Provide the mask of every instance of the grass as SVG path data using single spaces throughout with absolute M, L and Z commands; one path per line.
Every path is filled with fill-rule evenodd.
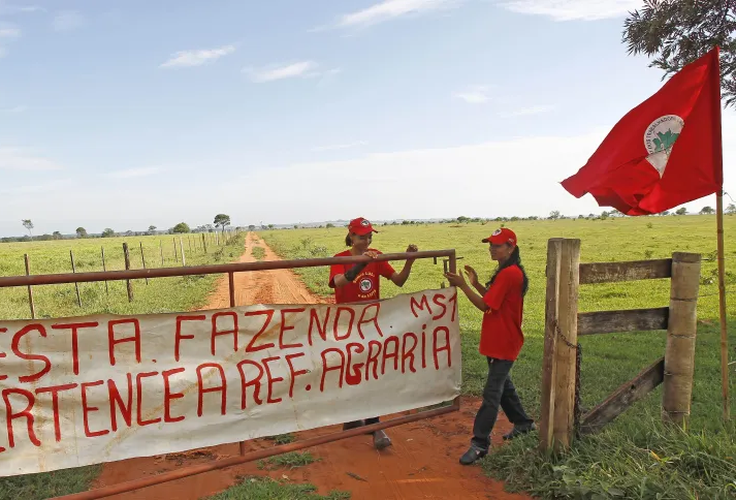
M 83 283 L 79 285 L 83 308 L 77 305 L 74 285 L 46 285 L 33 287 L 37 318 L 43 318 L 104 313 L 125 314 L 140 314 L 190 310 L 204 306 L 218 275 L 150 279 L 147 286 L 144 280 L 133 280 L 134 301 L 129 304 L 124 282 L 109 282 L 109 295 L 105 290 L 105 283 Z M 177 243 L 177 256 L 181 259 L 179 236 L 151 236 L 147 237 L 74 240 L 0 244 L 0 276 L 25 275 L 23 253 L 29 254 L 32 274 L 62 273 L 71 271 L 69 250 L 73 250 L 77 272 L 102 271 L 101 245 L 104 249 L 107 270 L 124 269 L 122 243 L 128 241 L 132 268 L 141 268 L 140 242 L 143 244 L 147 267 L 161 267 L 161 252 L 166 267 L 180 266 L 181 262 L 174 259 L 174 243 Z M 100 466 L 67 469 L 48 473 L 0 478 L 0 499 L 42 499 L 86 490 L 99 472 Z M 208 243 L 208 253 L 201 247 L 201 235 L 192 236 L 192 252 L 189 251 L 189 235 L 182 235 L 187 265 L 209 264 L 236 260 L 242 253 L 245 235 L 241 234 L 230 239 L 226 245 L 216 246 L 214 240 Z M 0 288 L 0 321 L 30 317 L 27 288 Z
M 51 472 L 0 478 L 0 500 L 18 500 L 22 499 L 39 500 L 88 490 L 89 486 L 99 473 L 101 466 L 85 467 L 61 470 Z
M 714 435 L 703 431 L 688 433 L 676 428 L 664 428 L 656 416 L 652 415 L 637 424 L 622 428 L 611 428 L 577 443 L 570 453 L 562 456 L 546 456 L 536 451 L 536 436 L 528 436 L 513 442 L 488 457 L 482 465 L 489 475 L 505 481 L 507 488 L 513 491 L 526 491 L 541 498 L 574 498 L 589 499 L 598 498 L 659 499 L 732 499 L 736 497 L 736 467 L 733 460 L 733 434 L 722 433 Z
M 264 259 L 265 257 L 265 252 L 264 248 L 259 246 L 256 246 L 252 248 L 252 254 L 255 259 L 260 261 Z
M 316 460 L 312 454 L 308 452 L 289 452 L 283 454 L 274 456 L 267 459 L 258 461 L 258 465 L 259 469 L 274 470 L 280 468 L 288 468 L 292 469 L 305 466 L 312 463 Z
M 698 318 L 695 375 L 689 434 L 662 428 L 659 422 L 661 387 L 609 424 L 601 434 L 578 441 L 570 454 L 548 461 L 534 450 L 535 435 L 496 450 L 482 464 L 488 473 L 506 480 L 516 489 L 533 492 L 545 498 L 614 498 L 619 490 L 628 498 L 733 498 L 736 474 L 736 424 L 721 421 L 721 400 L 718 307 L 715 252 L 715 216 L 615 218 L 600 220 L 519 221 L 506 223 L 519 237 L 522 259 L 531 282 L 525 303 L 525 346 L 513 370 L 514 382 L 527 409 L 534 416 L 539 414 L 544 318 L 546 243 L 552 236 L 582 239 L 582 263 L 667 258 L 676 250 L 703 254 Z M 666 332 L 650 332 L 590 336 L 582 338 L 581 398 L 584 408 L 594 407 L 613 390 L 664 354 Z M 418 245 L 420 250 L 456 248 L 460 265 L 472 265 L 483 279 L 489 278 L 494 266 L 488 256 L 487 246 L 479 242 L 500 224 L 464 224 L 383 226 L 375 237 L 373 246 L 385 252 L 402 252 L 410 242 Z M 669 280 L 581 286 L 580 312 L 666 306 L 669 302 Z M 259 233 L 280 256 L 287 258 L 330 256 L 344 249 L 345 228 L 265 231 Z M 464 297 L 460 301 L 460 320 L 463 354 L 463 393 L 480 396 L 487 371 L 485 362 L 477 352 L 481 316 Z M 736 342 L 736 236 L 736 217 L 725 217 L 728 319 L 731 353 Z M 403 291 L 384 279 L 381 290 L 384 297 L 441 286 L 442 265 L 429 259 L 417 261 Z M 296 269 L 312 292 L 329 295 L 327 268 Z M 733 398 L 731 413 L 736 414 Z M 398 271 L 404 263 L 396 262 Z
M 273 440 L 276 445 L 281 445 L 290 443 L 295 441 L 296 439 L 295 435 L 290 433 L 280 435 L 268 437 L 265 439 Z
M 238 484 L 221 493 L 210 498 L 210 500 L 348 500 L 352 497 L 349 492 L 333 491 L 324 496 L 317 494 L 315 486 L 308 484 L 294 484 L 283 481 L 279 481 L 266 477 L 246 477 Z

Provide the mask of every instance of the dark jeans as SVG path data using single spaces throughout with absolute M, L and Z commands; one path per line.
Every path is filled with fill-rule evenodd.
M 529 427 L 534 422 L 525 413 L 518 395 L 509 375 L 513 361 L 502 360 L 493 358 L 487 358 L 489 370 L 483 393 L 483 400 L 475 418 L 473 431 L 472 446 L 482 450 L 487 451 L 490 445 L 490 435 L 496 421 L 500 405 L 509 420 L 515 427 L 522 428 Z

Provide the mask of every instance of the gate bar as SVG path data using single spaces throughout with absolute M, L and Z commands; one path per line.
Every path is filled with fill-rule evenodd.
M 457 411 L 460 407 L 459 397 L 455 397 L 451 405 L 431 410 L 427 410 L 348 430 L 342 431 L 256 451 L 211 463 L 187 467 L 155 475 L 127 481 L 84 492 L 59 497 L 55 497 L 49 500 L 94 500 L 172 481 L 269 457 L 373 432 L 379 430 Z
M 207 265 L 187 267 L 175 267 L 118 271 L 75 273 L 66 273 L 24 276 L 0 277 L 0 287 L 73 283 L 166 277 L 213 274 L 248 271 L 283 269 L 290 269 L 306 267 L 328 266 L 338 264 L 350 264 L 377 261 L 392 261 L 439 257 L 454 257 L 455 253 L 454 249 L 380 254 L 374 258 L 364 256 L 332 257 L 305 259 L 261 261 L 254 262 Z

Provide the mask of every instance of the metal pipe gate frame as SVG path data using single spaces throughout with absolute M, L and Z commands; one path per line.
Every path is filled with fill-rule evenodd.
M 160 268 L 131 270 L 0 277 L 0 288 L 20 286 L 61 284 L 106 281 L 216 274 L 226 273 L 228 277 L 230 307 L 235 307 L 234 273 L 241 272 L 326 266 L 337 264 L 349 264 L 376 261 L 389 261 L 431 258 L 437 263 L 437 258 L 445 257 L 450 272 L 456 272 L 456 253 L 454 249 L 442 250 L 381 254 L 374 258 L 361 256 L 337 257 L 208 265 L 171 268 Z M 127 481 L 79 493 L 56 497 L 51 500 L 93 500 L 136 490 L 273 456 L 336 441 L 400 425 L 457 411 L 460 409 L 460 398 L 456 397 L 450 405 L 430 410 L 425 410 L 394 418 L 358 428 L 341 431 L 252 452 L 246 452 L 246 441 L 239 441 L 239 456 L 208 464 L 187 467 L 147 477 Z

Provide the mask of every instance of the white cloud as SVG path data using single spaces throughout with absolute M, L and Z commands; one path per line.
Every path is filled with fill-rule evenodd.
M 26 13 L 35 12 L 46 12 L 48 11 L 44 8 L 39 6 L 23 6 L 18 8 L 19 13 L 20 12 L 28 12 Z
M 317 152 L 330 151 L 335 150 L 348 149 L 368 144 L 364 141 L 356 141 L 356 142 L 341 144 L 322 146 L 313 147 L 312 151 Z
M 473 85 L 461 91 L 453 92 L 452 96 L 471 104 L 484 104 L 490 100 L 489 92 L 490 88 L 489 86 L 479 85 Z
M 443 148 L 413 150 L 370 154 L 347 160 L 299 163 L 283 168 L 258 171 L 232 183 L 228 188 L 237 191 L 252 185 L 279 185 L 279 202 L 264 191 L 250 193 L 247 203 L 259 208 L 259 213 L 269 214 L 269 219 L 287 222 L 296 218 L 303 221 L 349 218 L 354 211 L 354 201 L 334 197 L 333 192 L 346 184 L 359 185 L 367 192 L 380 192 L 383 199 L 401 201 L 376 205 L 372 210 L 372 218 L 414 217 L 421 218 L 456 216 L 463 213 L 481 216 L 514 215 L 543 215 L 556 208 L 561 209 L 585 205 L 585 214 L 591 210 L 590 204 L 576 200 L 562 189 L 559 182 L 574 172 L 575 167 L 583 165 L 605 133 L 601 130 L 586 135 L 567 137 L 528 137 Z M 504 189 L 493 195 L 493 209 L 488 206 L 488 185 L 505 172 L 512 173 L 505 177 Z M 473 179 L 460 190 L 447 190 L 447 183 L 441 180 L 449 175 L 455 179 Z M 303 207 L 297 214 L 292 210 L 296 204 Z M 309 193 L 304 192 L 303 185 L 311 185 Z M 283 199 L 292 200 L 289 206 L 283 205 Z M 421 172 L 413 167 L 421 164 Z
M 250 74 L 251 80 L 258 83 L 267 82 L 284 79 L 302 77 L 302 78 L 318 76 L 320 73 L 316 71 L 318 65 L 314 62 L 309 60 L 278 66 L 273 65 L 262 69 L 245 68 L 242 72 Z
M 199 66 L 218 59 L 234 52 L 236 47 L 233 45 L 226 45 L 221 47 L 213 49 L 188 50 L 175 52 L 170 58 L 159 66 L 163 68 L 180 67 L 192 67 Z
M 334 193 L 346 185 L 360 185 L 365 192 L 380 192 L 382 200 L 393 200 L 373 206 L 369 217 L 376 219 L 449 217 L 464 214 L 478 216 L 546 215 L 552 210 L 560 210 L 567 215 L 598 213 L 604 210 L 588 195 L 578 200 L 562 188 L 560 182 L 582 167 L 604 138 L 613 124 L 607 124 L 588 133 L 574 136 L 531 136 L 450 147 L 357 155 L 353 159 L 296 163 L 286 167 L 260 170 L 233 180 L 221 194 L 224 199 L 250 188 L 250 195 L 235 209 L 241 213 L 258 212 L 263 219 L 276 223 L 298 221 L 319 221 L 354 217 L 355 205 L 353 199 L 336 197 Z M 736 167 L 736 143 L 724 144 L 725 173 L 732 166 Z M 736 115 L 724 116 L 724 138 L 736 133 Z M 489 187 L 496 183 L 500 175 L 504 180 L 504 188 L 492 193 L 493 203 L 488 205 Z M 275 198 L 269 190 L 252 190 L 253 185 L 278 186 L 279 196 Z M 460 182 L 461 188 L 448 190 L 447 176 Z M 707 200 L 692 202 L 699 209 Z M 304 185 L 311 186 L 305 193 Z
M 16 38 L 20 37 L 21 33 L 21 29 L 11 25 L 0 24 L 0 38 Z
M 363 27 L 373 25 L 400 17 L 412 14 L 419 14 L 431 11 L 450 8 L 458 6 L 463 0 L 384 0 L 365 9 L 339 16 L 337 23 L 337 27 Z
M 38 6 L 26 6 L 8 5 L 4 5 L 0 4 L 0 13 L 5 14 L 25 13 L 42 12 L 48 12 L 45 8 Z
M 62 11 L 55 16 L 53 20 L 53 26 L 56 31 L 63 32 L 71 31 L 82 26 L 84 22 L 84 18 L 79 12 L 73 11 Z
M 72 180 L 67 178 L 68 179 L 62 179 L 54 180 L 37 184 L 6 187 L 0 188 L 0 194 L 5 195 L 21 195 L 47 193 L 55 192 L 61 189 L 68 188 L 73 184 Z
M 28 108 L 25 106 L 13 106 L 15 107 L 5 108 L 0 108 L 0 112 L 5 113 L 11 114 L 12 113 L 19 113 L 23 112 Z
M 329 85 L 336 77 L 336 76 L 343 71 L 339 68 L 334 68 L 329 70 L 328 70 L 318 74 L 320 78 L 318 84 L 321 87 Z
M 144 177 L 153 175 L 157 174 L 161 172 L 161 168 L 157 167 L 140 167 L 136 168 L 133 168 L 115 171 L 107 173 L 106 176 L 115 179 L 125 179 L 139 177 Z
M 523 14 L 547 16 L 556 21 L 573 21 L 577 20 L 592 21 L 626 16 L 629 12 L 642 7 L 642 0 L 513 0 L 499 2 L 500 6 L 513 12 Z
M 536 105 L 538 106 L 533 106 L 521 108 L 510 112 L 500 113 L 499 112 L 499 116 L 504 117 L 513 117 L 535 115 L 550 112 L 557 108 L 553 105 Z
M 43 171 L 58 170 L 63 167 L 50 160 L 34 155 L 19 148 L 5 147 L 0 147 L 0 169 L 27 171 Z

